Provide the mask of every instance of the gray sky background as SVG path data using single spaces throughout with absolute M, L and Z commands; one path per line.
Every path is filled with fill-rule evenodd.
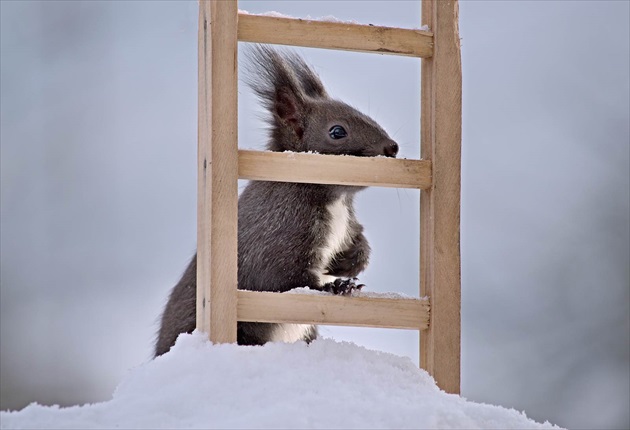
M 32 401 L 68 405 L 107 399 L 126 371 L 150 359 L 154 334 L 165 299 L 195 249 L 196 208 L 197 2 L 25 2 L 1 1 L 0 6 L 1 90 L 0 359 L 1 409 L 20 408 Z M 463 1 L 460 5 L 464 90 L 462 198 L 463 395 L 469 399 L 525 410 L 530 417 L 573 428 L 628 428 L 630 393 L 630 197 L 629 3 L 625 1 Z M 330 93 L 371 115 L 401 144 L 401 157 L 419 157 L 419 59 L 297 48 L 319 72 Z M 357 211 L 374 250 L 371 265 L 361 278 L 373 291 L 396 291 L 418 295 L 418 191 L 372 188 L 360 194 Z M 388 26 L 419 27 L 420 2 L 240 1 L 240 8 L 256 13 L 272 10 L 295 16 L 328 16 Z M 411 357 L 417 363 L 418 333 L 406 331 L 325 327 L 322 334 Z M 247 88 L 239 86 L 239 138 L 241 147 L 261 149 L 265 141 L 260 109 Z

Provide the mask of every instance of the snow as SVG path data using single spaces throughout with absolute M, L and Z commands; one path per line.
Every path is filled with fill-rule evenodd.
M 287 15 L 274 11 L 269 11 L 267 12 L 255 15 L 272 17 L 279 18 L 291 18 L 293 19 L 294 17 Z
M 423 300 L 427 300 L 427 298 L 423 298 L 413 297 L 402 293 L 392 292 L 382 292 L 360 291 L 351 291 L 351 296 L 356 297 L 382 298 L 391 299 Z M 320 295 L 330 296 L 334 294 L 328 292 L 320 291 L 306 287 L 301 288 L 296 288 L 288 291 L 283 294 Z M 275 294 L 274 292 L 269 294 Z
M 413 297 L 406 294 L 394 292 L 382 292 L 362 291 L 357 292 L 352 292 L 351 296 L 358 297 L 380 298 L 393 299 L 418 300 L 428 300 L 427 296 L 422 298 L 417 297 Z
M 447 394 L 439 390 L 431 377 L 408 359 L 390 354 L 368 350 L 350 343 L 339 343 L 329 339 L 319 339 L 308 345 L 302 342 L 293 344 L 271 343 L 261 347 L 246 347 L 229 344 L 213 345 L 200 332 L 189 335 L 181 335 L 171 352 L 131 370 L 116 389 L 111 400 L 101 403 L 63 408 L 32 404 L 18 412 L 0 412 L 1 428 L 61 428 L 68 429 L 111 428 L 420 428 L 548 429 L 559 428 L 548 423 L 540 424 L 528 419 L 523 413 L 501 407 L 475 403 L 456 395 Z
M 328 15 L 316 18 L 312 18 L 309 14 L 303 19 L 311 21 L 311 20 L 318 21 L 348 24 L 362 25 L 358 21 L 354 20 L 343 20 L 336 17 L 332 15 Z M 252 15 L 273 17 L 277 18 L 281 18 L 300 19 L 293 16 L 288 15 L 284 14 L 274 11 L 270 11 L 256 14 L 248 12 L 249 11 L 239 9 L 238 13 L 245 15 Z
M 354 20 L 342 20 L 332 15 L 326 15 L 328 16 L 324 16 L 314 19 L 317 20 L 327 22 L 341 23 L 346 24 L 360 24 L 358 21 Z M 309 19 L 311 18 L 306 18 Z
M 355 20 L 343 20 L 336 17 L 332 15 L 328 15 L 316 18 L 313 18 L 309 15 L 302 19 L 309 20 L 338 23 L 347 24 L 364 25 Z M 254 14 L 256 13 L 251 13 L 245 10 L 238 9 L 239 14 L 247 15 L 251 15 L 273 17 L 278 18 L 301 19 L 296 17 L 284 14 L 274 11 L 270 11 L 262 13 Z M 420 27 L 413 28 L 413 30 L 430 31 L 429 25 L 423 25 Z

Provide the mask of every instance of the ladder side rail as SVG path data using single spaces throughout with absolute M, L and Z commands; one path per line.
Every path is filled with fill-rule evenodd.
M 197 292 L 196 320 L 198 330 L 208 333 L 210 340 L 216 343 L 235 343 L 237 323 L 237 191 L 238 159 L 237 130 L 237 3 L 230 1 L 203 1 L 199 3 L 200 12 L 199 31 L 198 141 Z
M 432 185 L 429 189 L 421 191 L 420 214 L 420 262 L 421 296 L 429 296 L 431 304 L 429 328 L 420 334 L 420 363 L 435 379 L 440 388 L 450 393 L 460 393 L 461 311 L 460 236 L 461 140 L 461 64 L 458 25 L 458 4 L 456 0 L 426 1 L 422 1 L 422 23 L 429 25 L 434 35 L 434 52 L 432 58 L 422 60 L 421 150 L 422 158 L 432 161 Z

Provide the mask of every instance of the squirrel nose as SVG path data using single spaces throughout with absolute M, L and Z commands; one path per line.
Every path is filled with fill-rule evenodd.
M 398 145 L 395 141 L 391 140 L 390 140 L 385 143 L 383 150 L 384 155 L 388 157 L 395 157 L 397 154 L 399 149 Z

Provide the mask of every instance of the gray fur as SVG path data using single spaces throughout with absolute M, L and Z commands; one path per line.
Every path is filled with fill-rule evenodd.
M 341 278 L 354 278 L 367 267 L 370 249 L 354 211 L 354 195 L 363 187 L 251 181 L 240 196 L 238 210 L 238 289 L 280 292 L 302 287 L 324 290 L 323 275 Z M 279 51 L 257 44 L 249 53 L 250 64 L 248 82 L 269 111 L 270 136 L 267 148 L 274 151 L 314 151 L 326 154 L 344 154 L 360 156 L 396 155 L 398 146 L 377 123 L 362 113 L 342 102 L 331 99 L 315 72 L 296 53 Z M 156 357 L 168 351 L 180 333 L 192 333 L 196 324 L 196 255 L 171 293 L 163 314 L 155 352 Z M 281 340 L 277 335 L 291 327 L 267 323 L 244 323 L 238 322 L 238 343 L 242 345 L 260 345 L 272 340 Z M 347 132 L 347 137 L 335 140 L 328 135 L 333 125 L 341 125 Z M 317 337 L 317 326 L 304 326 L 302 339 L 309 342 Z M 343 240 L 332 241 L 333 225 L 342 230 Z M 343 210 L 343 220 L 333 218 L 332 205 Z M 341 247 L 330 256 L 325 251 L 333 241 Z

